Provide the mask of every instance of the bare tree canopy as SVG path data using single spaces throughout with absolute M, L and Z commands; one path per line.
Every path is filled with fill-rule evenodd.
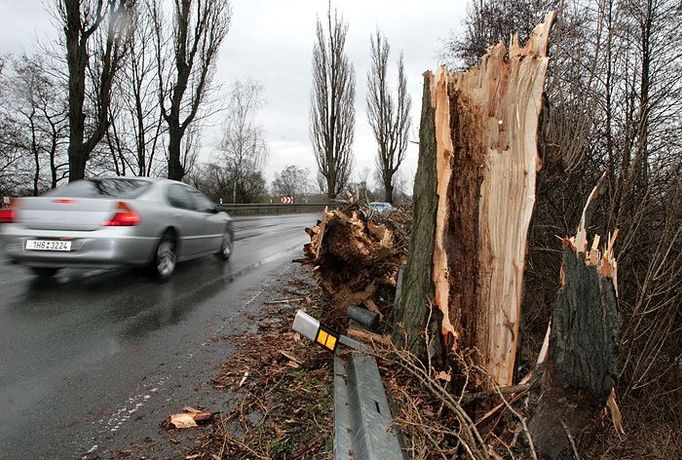
M 92 152 L 105 135 L 110 124 L 109 111 L 112 88 L 116 75 L 123 63 L 126 52 L 130 18 L 134 14 L 135 0 L 58 0 L 56 5 L 57 15 L 63 26 L 68 70 L 69 127 L 70 131 L 68 152 L 69 162 L 69 180 L 76 180 L 84 177 L 86 165 Z M 86 107 L 86 94 L 90 88 L 94 107 Z
M 227 109 L 227 117 L 224 124 L 224 134 L 219 147 L 220 153 L 220 161 L 226 168 L 232 179 L 232 201 L 237 202 L 237 192 L 245 178 L 261 168 L 268 155 L 268 149 L 262 127 L 256 122 L 256 115 L 264 103 L 262 96 L 262 85 L 256 81 L 249 80 L 245 82 L 237 81 L 233 84 Z
M 273 194 L 277 195 L 281 197 L 287 196 L 295 198 L 308 192 L 310 188 L 309 177 L 310 171 L 306 168 L 299 168 L 294 165 L 289 165 L 279 173 L 276 173 L 272 184 Z
M 209 197 L 216 202 L 223 203 L 231 199 L 234 192 L 234 179 L 230 171 L 224 164 L 217 162 L 201 164 L 188 174 L 188 182 L 199 189 Z M 237 202 L 250 203 L 258 203 L 266 196 L 266 182 L 261 171 L 251 171 L 242 177 L 237 186 L 236 191 Z
M 48 188 L 55 188 L 58 182 L 68 176 L 68 163 L 64 160 L 65 147 L 68 141 L 68 130 L 67 117 L 68 107 L 64 87 L 52 76 L 47 64 L 39 57 L 22 56 L 12 59 L 7 83 L 11 98 L 3 108 L 8 111 L 4 116 L 13 122 L 14 131 L 12 135 L 14 147 L 19 150 L 26 160 L 31 159 L 32 167 L 26 169 L 26 173 L 32 175 L 32 194 L 36 195 Z
M 155 25 L 150 2 L 145 0 L 139 3 L 137 13 L 132 20 L 132 32 L 129 43 L 129 53 L 114 90 L 114 99 L 110 109 L 112 121 L 106 137 L 114 169 L 117 175 L 132 175 L 143 176 L 160 175 L 166 166 L 157 155 L 162 148 L 162 139 L 165 129 L 159 105 L 159 86 L 157 58 L 154 46 L 148 46 L 155 41 Z
M 317 39 L 313 51 L 313 88 L 311 97 L 310 120 L 310 135 L 317 163 L 320 188 L 327 193 L 328 198 L 334 198 L 341 192 L 348 182 L 352 168 L 353 160 L 352 150 L 355 122 L 355 71 L 346 54 L 345 49 L 348 26 L 336 10 L 333 16 L 330 8 L 327 15 L 327 28 L 326 35 L 321 20 L 317 21 L 316 35 Z
M 192 123 L 196 121 L 200 109 L 205 106 L 213 81 L 218 50 L 229 29 L 231 18 L 231 4 L 225 0 L 174 0 L 172 8 L 172 20 L 167 20 L 162 13 L 162 5 L 167 4 L 162 0 L 153 0 L 152 9 L 155 24 L 159 86 L 160 91 L 159 100 L 162 115 L 168 126 L 168 178 L 179 180 L 184 177 L 187 171 L 187 165 L 183 164 L 182 143 L 183 137 Z
M 467 15 L 463 24 L 463 32 L 448 38 L 445 43 L 444 60 L 453 66 L 467 68 L 475 64 L 480 56 L 485 54 L 489 46 L 499 43 L 506 43 L 510 38 L 512 34 L 519 34 L 521 41 L 527 40 L 535 24 L 542 20 L 543 13 L 549 10 L 557 8 L 559 2 L 555 0 L 481 0 L 470 2 L 467 8 Z
M 407 87 L 402 53 L 398 62 L 397 92 L 394 99 L 388 88 L 388 61 L 391 47 L 378 29 L 376 33 L 371 39 L 371 66 L 367 76 L 368 91 L 367 98 L 367 115 L 378 145 L 377 156 L 377 167 L 385 192 L 385 201 L 393 203 L 393 178 L 405 157 L 408 139 L 408 134 L 411 124 L 409 116 L 411 105 L 411 99 L 407 91 Z

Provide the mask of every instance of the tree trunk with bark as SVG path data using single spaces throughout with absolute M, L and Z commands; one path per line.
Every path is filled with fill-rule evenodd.
M 394 307 L 393 314 L 394 329 L 393 334 L 393 342 L 399 347 L 407 349 L 422 360 L 426 360 L 427 356 L 436 357 L 442 356 L 442 351 L 439 328 L 442 315 L 438 309 L 433 307 L 430 301 L 434 296 L 433 269 L 432 256 L 434 248 L 434 231 L 437 201 L 435 184 L 436 168 L 436 145 L 434 115 L 434 109 L 431 103 L 431 88 L 432 74 L 429 70 L 424 75 L 418 166 L 414 186 L 414 203 L 409 253 L 402 279 L 400 302 Z M 436 340 L 425 337 L 425 331 L 429 331 L 430 337 Z M 427 351 L 427 343 L 434 347 Z
M 529 406 L 533 409 L 528 427 L 538 453 L 544 458 L 558 459 L 562 452 L 570 446 L 575 435 L 581 431 L 608 402 L 617 430 L 622 431 L 619 412 L 615 402 L 614 389 L 618 372 L 616 362 L 616 348 L 620 325 L 617 296 L 617 265 L 613 251 L 617 230 L 608 240 L 602 251 L 599 250 L 600 237 L 596 234 L 590 247 L 588 243 L 585 222 L 585 215 L 591 199 L 596 193 L 596 187 L 587 203 L 575 238 L 563 238 L 563 257 L 560 275 L 560 289 L 556 300 L 546 341 L 540 358 Z
M 169 122 L 168 135 L 169 133 L 168 160 L 168 178 L 171 179 L 180 181 L 184 177 L 186 172 L 181 160 L 181 142 L 185 132 L 176 124 Z

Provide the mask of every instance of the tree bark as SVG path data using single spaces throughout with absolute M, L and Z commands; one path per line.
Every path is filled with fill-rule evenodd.
M 610 240 L 603 253 L 598 250 L 599 236 L 595 236 L 591 250 L 588 249 L 583 220 L 575 238 L 565 238 L 561 271 L 561 285 L 552 316 L 548 357 L 541 367 L 545 368 L 532 397 L 530 406 L 534 409 L 528 428 L 541 458 L 559 458 L 562 452 L 569 447 L 569 438 L 580 432 L 605 405 L 612 393 L 617 378 L 616 347 L 620 323 L 617 306 L 616 262 L 613 256 L 613 246 L 616 234 Z
M 394 185 L 390 184 L 389 185 L 385 185 L 385 201 L 389 203 L 393 204 L 393 186 Z
M 168 131 L 169 135 L 169 144 L 168 149 L 169 153 L 168 160 L 168 178 L 171 179 L 181 181 L 185 175 L 185 171 L 181 159 L 181 142 L 184 134 L 182 129 L 175 124 L 169 123 L 169 127 Z
M 411 235 L 408 260 L 403 274 L 400 301 L 393 309 L 393 342 L 399 347 L 405 348 L 425 362 L 429 356 L 438 360 L 442 355 L 442 350 L 439 329 L 442 315 L 438 309 L 433 307 L 431 301 L 434 295 L 432 254 L 434 249 L 434 231 L 437 201 L 435 186 L 436 166 L 435 162 L 436 146 L 434 109 L 431 102 L 431 88 L 432 73 L 428 70 L 424 75 L 418 166 L 414 184 L 414 203 Z M 425 330 L 429 332 L 432 341 L 425 337 Z M 430 345 L 428 351 L 426 343 Z

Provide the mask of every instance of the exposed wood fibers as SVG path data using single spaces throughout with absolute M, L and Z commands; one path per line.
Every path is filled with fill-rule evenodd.
M 541 167 L 537 151 L 538 122 L 548 61 L 547 53 L 549 32 L 556 16 L 551 12 L 542 24 L 536 27 L 525 47 L 520 47 L 515 36 L 508 53 L 503 43 L 492 47 L 478 65 L 465 72 L 448 73 L 442 67 L 435 79 L 430 74 L 435 120 L 438 205 L 435 226 L 434 270 L 435 302 L 443 314 L 442 329 L 445 344 L 454 350 L 461 346 L 477 349 L 487 371 L 498 385 L 511 385 L 517 344 L 528 229 L 534 206 L 536 173 Z

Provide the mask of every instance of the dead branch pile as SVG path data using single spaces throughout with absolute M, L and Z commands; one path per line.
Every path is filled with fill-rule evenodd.
M 375 295 L 382 286 L 395 287 L 397 278 L 397 274 L 407 246 L 407 232 L 387 222 L 375 223 L 376 216 L 369 216 L 360 210 L 346 211 L 337 209 L 325 213 L 315 226 L 305 230 L 312 240 L 304 246 L 305 258 L 300 261 L 313 267 L 313 272 L 321 285 L 330 296 L 335 307 L 340 308 L 354 304 L 364 304 L 371 310 L 378 310 L 374 301 Z

